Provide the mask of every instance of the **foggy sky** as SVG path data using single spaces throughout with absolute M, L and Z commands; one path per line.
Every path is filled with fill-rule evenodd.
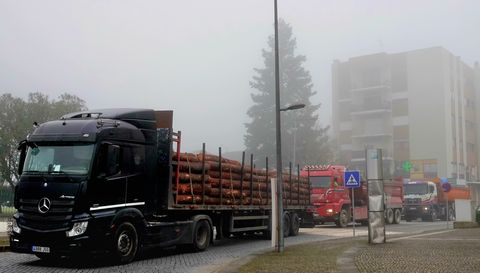
M 28 93 L 37 91 L 49 94 L 52 99 L 65 92 L 74 94 L 85 100 L 89 108 L 133 107 L 174 110 L 174 130 L 182 130 L 184 151 L 200 150 L 202 142 L 206 142 L 209 150 L 214 151 L 221 145 L 225 151 L 243 150 L 244 123 L 249 121 L 246 112 L 251 103 L 249 82 L 254 74 L 253 67 L 264 67 L 260 49 L 267 47 L 267 37 L 273 33 L 273 1 L 259 0 L 121 1 L 117 0 L 73 1 L 0 0 L 0 94 L 8 93 L 25 98 Z M 480 37 L 478 29 L 480 25 L 480 1 L 414 1 L 374 1 L 278 0 L 279 15 L 292 25 L 297 42 L 297 53 L 307 56 L 306 68 L 310 71 L 317 95 L 312 102 L 321 103 L 320 122 L 323 126 L 331 122 L 331 76 L 330 67 L 334 59 L 346 60 L 350 57 L 380 52 L 393 53 L 441 45 L 470 65 L 480 59 Z

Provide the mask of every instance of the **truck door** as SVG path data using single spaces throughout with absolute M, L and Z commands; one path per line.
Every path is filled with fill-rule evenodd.
M 119 145 L 108 143 L 103 143 L 101 145 L 97 159 L 97 169 L 92 179 L 92 182 L 89 186 L 89 194 L 91 206 L 92 209 L 121 205 L 125 203 L 126 183 L 126 178 L 122 169 L 124 167 L 121 163 L 121 148 Z
M 143 145 L 125 144 L 118 145 L 109 143 L 103 143 L 100 149 L 98 160 L 98 174 L 93 180 L 90 190 L 90 195 L 92 208 L 105 207 L 117 207 L 126 204 L 144 201 L 144 188 L 143 186 L 145 175 L 144 169 L 145 165 L 145 149 Z

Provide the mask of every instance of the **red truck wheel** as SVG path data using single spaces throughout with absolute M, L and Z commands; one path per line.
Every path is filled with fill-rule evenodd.
M 296 212 L 291 215 L 291 223 L 290 236 L 297 236 L 299 232 L 300 224 L 300 219 Z
M 350 219 L 350 217 L 348 212 L 346 208 L 342 208 L 342 209 L 338 217 L 338 220 L 334 223 L 336 223 L 337 227 L 341 227 L 343 228 L 347 227 L 348 223 Z
M 394 212 L 394 222 L 395 224 L 399 224 L 401 220 L 401 210 L 399 209 L 395 209 Z
M 387 224 L 393 224 L 394 222 L 394 214 L 393 210 L 389 208 L 388 210 L 387 208 L 386 215 L 386 220 Z

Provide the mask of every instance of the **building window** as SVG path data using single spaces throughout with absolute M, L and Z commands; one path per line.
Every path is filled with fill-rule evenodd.
M 393 116 L 408 116 L 408 100 L 404 99 L 402 100 L 397 100 L 393 102 L 392 107 L 392 112 Z

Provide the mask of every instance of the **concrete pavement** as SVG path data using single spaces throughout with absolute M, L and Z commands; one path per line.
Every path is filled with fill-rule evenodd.
M 388 240 L 386 244 L 369 245 L 345 252 L 337 261 L 340 269 L 345 273 L 360 272 L 406 272 L 410 273 L 417 272 L 480 272 L 480 228 L 471 228 L 469 229 L 463 229 L 447 230 L 396 238 Z

